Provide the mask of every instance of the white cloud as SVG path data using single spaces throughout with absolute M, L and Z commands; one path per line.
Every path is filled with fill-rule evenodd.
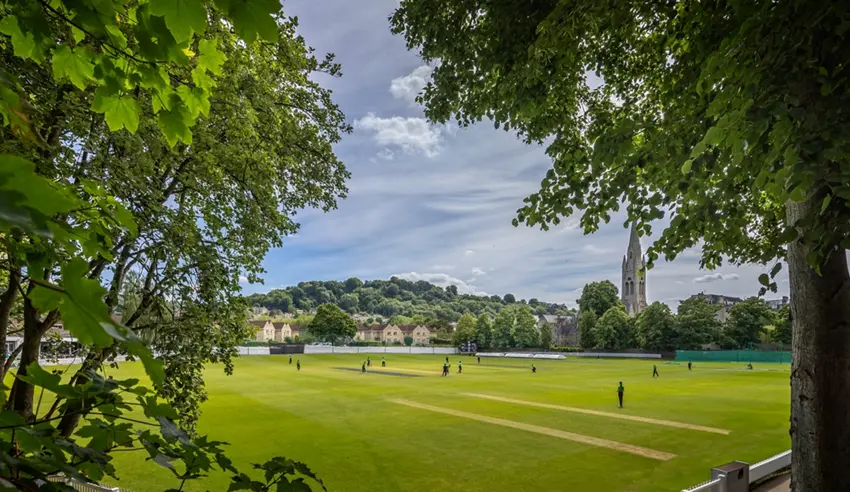
M 248 284 L 249 282 L 248 278 L 245 276 L 239 276 L 239 280 L 238 278 L 239 284 Z
M 360 129 L 374 133 L 373 137 L 376 143 L 381 146 L 396 147 L 408 154 L 421 153 L 428 157 L 435 157 L 441 151 L 441 129 L 428 123 L 424 118 L 395 116 L 388 118 L 379 117 L 370 112 L 360 119 L 354 122 L 355 129 Z M 391 149 L 385 148 L 382 152 L 392 154 Z
M 465 256 L 471 256 L 475 254 L 475 251 L 471 250 L 466 250 L 464 253 Z
M 390 161 L 394 159 L 395 155 L 390 149 L 386 148 L 379 152 L 378 152 L 377 156 L 381 159 Z
M 708 283 L 723 280 L 737 280 L 741 277 L 737 274 L 732 274 L 715 273 L 711 274 L 707 274 L 693 279 L 693 283 Z
M 475 286 L 470 283 L 444 273 L 428 273 L 409 272 L 405 273 L 397 274 L 393 276 L 415 282 L 416 281 L 423 280 L 444 288 L 454 284 L 457 288 L 459 293 L 482 295 L 488 295 L 485 293 L 477 290 Z
M 602 247 L 591 244 L 583 246 L 582 251 L 591 255 L 601 255 L 613 253 L 613 249 L 606 247 Z
M 476 267 L 474 267 L 473 269 L 472 267 L 471 273 L 475 276 L 479 276 L 486 275 L 487 272 L 480 268 Z
M 299 213 L 300 237 L 269 253 L 264 265 L 270 285 L 321 279 L 385 279 L 395 272 L 433 272 L 453 278 L 467 279 L 475 266 L 491 272 L 465 284 L 478 291 L 573 304 L 585 283 L 607 279 L 620 286 L 621 263 L 628 244 L 630 230 L 622 227 L 625 207 L 589 237 L 582 234 L 578 214 L 565 219 L 549 233 L 522 226 L 514 229 L 510 224 L 525 197 L 537 191 L 552 162 L 541 146 L 524 144 L 512 133 L 494 130 L 489 121 L 459 129 L 454 121 L 446 125 L 426 125 L 419 107 L 408 104 L 424 79 L 424 70 L 412 70 L 423 63 L 386 29 L 386 12 L 395 7 L 397 0 L 362 2 L 289 0 L 289 13 L 302 19 L 298 30 L 320 53 L 333 52 L 343 67 L 358 67 L 341 78 L 323 77 L 321 83 L 334 91 L 334 99 L 347 114 L 363 116 L 354 135 L 345 135 L 333 149 L 351 172 L 348 198 L 339 202 L 339 208 L 326 214 L 316 210 Z M 648 273 L 647 300 L 685 299 L 707 287 L 705 283 L 695 283 L 693 278 L 714 273 L 700 270 L 698 247 L 678 255 L 674 263 L 661 260 Z M 721 271 L 741 278 L 710 283 L 713 293 L 741 297 L 756 295 L 759 289 L 758 275 L 766 272 L 762 265 L 724 266 Z M 657 237 L 666 222 L 653 223 L 654 236 L 641 239 L 645 249 Z M 777 296 L 788 294 L 787 272 L 782 269 Z M 600 78 L 588 73 L 588 85 L 599 88 Z M 399 79 L 395 93 L 387 92 L 394 77 Z M 591 251 L 607 249 L 611 254 L 587 254 Z M 255 292 L 263 287 L 245 286 Z M 398 77 L 413 71 L 410 78 Z
M 433 68 L 425 65 L 423 65 L 413 70 L 410 74 L 393 79 L 389 89 L 394 98 L 405 100 L 412 104 L 416 103 L 415 99 L 430 81 Z

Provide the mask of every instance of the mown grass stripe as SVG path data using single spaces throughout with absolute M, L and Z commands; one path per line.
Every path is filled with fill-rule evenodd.
M 519 422 L 433 406 L 402 399 L 389 399 L 394 403 L 411 407 L 473 420 L 535 433 L 614 450 L 657 460 L 666 461 L 676 457 L 676 455 L 619 442 L 563 431 L 556 429 Z
M 515 399 L 483 394 L 473 393 L 462 393 L 467 396 L 486 399 L 503 402 L 549 409 L 606 417 L 665 426 L 706 432 L 727 435 L 731 434 L 729 430 L 703 426 L 674 421 L 635 416 L 626 414 L 609 412 L 550 404 Z

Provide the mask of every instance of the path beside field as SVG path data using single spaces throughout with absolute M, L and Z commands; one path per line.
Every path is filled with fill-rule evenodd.
M 791 477 L 790 472 L 776 477 L 764 483 L 756 488 L 752 489 L 755 492 L 790 492 L 790 483 Z

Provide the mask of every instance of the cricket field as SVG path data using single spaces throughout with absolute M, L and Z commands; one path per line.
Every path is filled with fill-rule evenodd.
M 685 364 L 658 361 L 593 359 L 539 360 L 482 358 L 479 366 L 474 357 L 453 355 L 449 377 L 440 376 L 445 356 L 386 355 L 387 368 L 380 368 L 381 354 L 370 354 L 372 365 L 364 375 L 360 370 L 366 355 L 300 355 L 293 356 L 292 366 L 287 355 L 240 357 L 233 376 L 225 376 L 221 367 L 210 366 L 205 374 L 210 400 L 204 404 L 198 431 L 230 444 L 228 454 L 241 469 L 279 455 L 305 462 L 323 479 L 328 490 L 349 492 L 422 491 L 677 491 L 707 479 L 710 468 L 736 459 L 753 463 L 789 448 L 789 365 L 759 365 L 747 371 L 744 364 L 696 363 L 690 372 Z M 178 486 L 170 472 L 134 453 L 115 453 L 121 487 L 134 491 L 158 491 Z M 184 490 L 227 490 L 228 477 L 221 473 L 185 486 Z M 128 362 L 114 376 L 129 377 L 143 373 L 140 366 Z M 625 388 L 624 409 L 617 408 L 616 387 L 621 380 Z M 660 377 L 652 378 L 652 364 L 657 364 Z M 463 374 L 458 374 L 458 361 L 463 361 Z

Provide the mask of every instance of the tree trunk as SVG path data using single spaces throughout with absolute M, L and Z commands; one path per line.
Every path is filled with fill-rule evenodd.
M 7 289 L 0 297 L 0 347 L 4 355 L 4 360 L 0 362 L 0 381 L 4 381 L 5 375 L 5 362 L 11 358 L 11 354 L 8 353 L 7 342 L 7 338 L 10 321 L 10 315 L 18 294 L 18 290 L 20 279 L 20 268 L 14 268 L 9 271 L 9 276 Z
M 19 365 L 17 373 L 21 375 L 26 375 L 28 366 L 33 362 L 38 362 L 41 335 L 39 331 L 39 322 L 37 318 L 35 309 L 25 299 L 24 326 L 24 336 L 21 348 Z M 10 407 L 26 419 L 32 418 L 34 387 L 30 384 L 16 378 L 13 384 L 10 396 Z
M 850 389 L 850 277 L 845 250 L 837 249 L 821 264 L 821 276 L 806 263 L 806 256 L 810 248 L 798 240 L 788 246 L 788 259 L 793 337 L 792 342 L 791 401 L 792 471 L 792 491 L 850 491 Z M 811 212 L 817 213 L 822 199 L 816 194 L 804 203 L 788 203 L 787 208 L 788 223 L 793 224 Z

